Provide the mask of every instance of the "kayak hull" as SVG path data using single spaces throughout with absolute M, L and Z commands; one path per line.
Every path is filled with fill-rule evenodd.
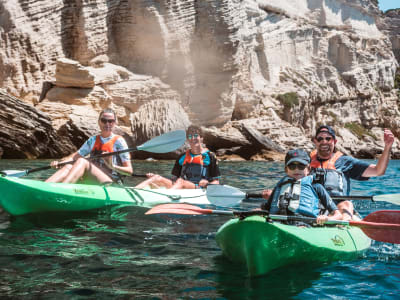
M 235 263 L 241 264 L 246 266 L 250 276 L 257 276 L 265 274 L 273 270 L 287 265 L 307 263 L 321 263 L 333 261 L 354 259 L 362 255 L 371 245 L 371 240 L 358 228 L 349 226 L 333 227 L 300 227 L 287 225 L 276 222 L 267 222 L 265 218 L 260 216 L 253 216 L 242 220 L 236 219 L 230 220 L 220 227 L 216 235 L 216 241 L 225 256 Z
M 0 176 L 0 205 L 10 214 L 15 216 L 33 213 L 38 213 L 50 211 L 80 211 L 96 209 L 111 205 L 131 205 L 149 207 L 164 203 L 181 203 L 204 204 L 210 204 L 207 198 L 205 190 L 200 189 L 186 190 L 150 189 L 139 189 L 127 187 L 96 185 L 53 183 L 48 183 L 41 181 L 4 176 Z

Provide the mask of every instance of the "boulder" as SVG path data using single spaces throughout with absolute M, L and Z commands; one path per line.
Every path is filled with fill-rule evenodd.
M 132 139 L 135 144 L 139 145 L 155 137 L 167 132 L 180 129 L 185 130 L 190 124 L 188 116 L 179 103 L 173 100 L 169 101 L 161 100 L 155 100 L 141 106 L 136 113 L 131 114 L 131 123 Z M 135 152 L 133 157 L 140 158 L 146 158 L 150 157 L 155 158 L 176 158 L 178 154 L 186 149 L 187 146 L 167 154 L 156 154 L 144 152 Z

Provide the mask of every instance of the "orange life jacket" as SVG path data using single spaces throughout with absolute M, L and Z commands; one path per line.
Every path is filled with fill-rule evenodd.
M 203 163 L 204 155 L 202 153 L 197 155 L 193 157 L 192 156 L 190 150 L 187 150 L 185 156 L 185 158 L 182 165 L 193 163 L 194 164 L 203 165 Z
M 95 143 L 91 151 L 90 156 L 95 156 L 101 154 L 105 152 L 113 152 L 114 150 L 114 145 L 117 139 L 121 137 L 122 136 L 117 135 L 111 138 L 110 140 L 103 144 L 101 140 L 100 135 L 97 135 Z M 118 172 L 114 171 L 107 167 L 107 166 L 101 158 L 97 159 L 92 160 L 92 162 L 97 166 L 105 173 L 112 178 L 118 180 L 122 179 L 121 178 Z M 122 166 L 122 161 L 118 154 L 116 157 L 117 163 L 118 165 Z
M 346 182 L 344 177 L 344 173 L 340 170 L 337 170 L 335 166 L 336 161 L 343 155 L 340 151 L 335 152 L 329 159 L 322 161 L 318 159 L 316 150 L 313 150 L 310 155 L 311 161 L 310 165 L 311 169 L 311 173 L 314 177 L 314 182 L 322 184 L 331 196 L 338 196 L 343 195 L 346 191 Z
M 97 135 L 95 143 L 92 149 L 92 152 L 97 151 L 95 152 L 101 151 L 100 153 L 107 152 L 111 152 L 115 151 L 113 149 L 115 143 L 117 139 L 121 137 L 122 136 L 117 135 L 110 139 L 110 140 L 103 144 L 101 140 L 100 135 Z
M 317 150 L 313 150 L 310 155 L 311 160 L 310 167 L 313 168 L 333 169 L 336 169 L 335 164 L 335 163 L 339 157 L 341 157 L 343 154 L 339 151 L 335 152 L 331 158 L 327 160 L 322 161 L 318 160 L 317 154 Z

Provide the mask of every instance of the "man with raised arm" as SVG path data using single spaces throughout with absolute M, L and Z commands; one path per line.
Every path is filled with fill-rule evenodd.
M 371 177 L 384 175 L 388 165 L 391 150 L 394 140 L 394 136 L 390 130 L 384 129 L 384 149 L 376 165 L 365 162 L 343 154 L 335 148 L 337 142 L 335 132 L 330 126 L 326 125 L 319 126 L 313 139 L 316 148 L 311 154 L 311 167 L 316 181 L 324 185 L 326 189 L 331 196 L 338 196 L 349 195 L 350 191 L 350 179 L 361 180 L 367 180 Z M 353 202 L 344 200 L 335 200 L 344 220 L 350 220 L 354 212 Z

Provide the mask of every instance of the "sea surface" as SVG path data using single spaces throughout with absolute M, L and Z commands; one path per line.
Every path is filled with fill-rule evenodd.
M 0 209 L 0 299 L 235 299 L 400 299 L 400 245 L 375 242 L 367 253 L 359 259 L 316 266 L 300 265 L 281 268 L 261 277 L 249 278 L 243 266 L 233 264 L 223 256 L 215 241 L 215 232 L 229 217 L 214 215 L 200 216 L 144 215 L 146 208 L 129 207 L 63 215 L 51 213 L 13 218 Z M 283 164 L 275 162 L 221 162 L 220 166 L 223 176 L 222 182 L 246 191 L 255 190 L 273 186 L 283 174 Z M 391 161 L 385 175 L 365 182 L 353 182 L 353 195 L 370 195 L 400 193 L 400 161 Z M 135 173 L 156 172 L 166 176 L 173 167 L 173 161 L 160 161 L 154 162 L 134 161 Z M 0 170 L 35 168 L 50 163 L 45 160 L 0 160 Z M 355 202 L 355 206 L 364 216 L 378 209 L 400 209 L 394 205 L 363 200 Z M 30 174 L 28 178 L 43 179 L 52 174 L 51 170 Z M 258 207 L 259 203 L 246 202 L 241 209 L 250 209 Z M 132 186 L 139 182 L 139 178 L 130 178 L 125 184 Z

